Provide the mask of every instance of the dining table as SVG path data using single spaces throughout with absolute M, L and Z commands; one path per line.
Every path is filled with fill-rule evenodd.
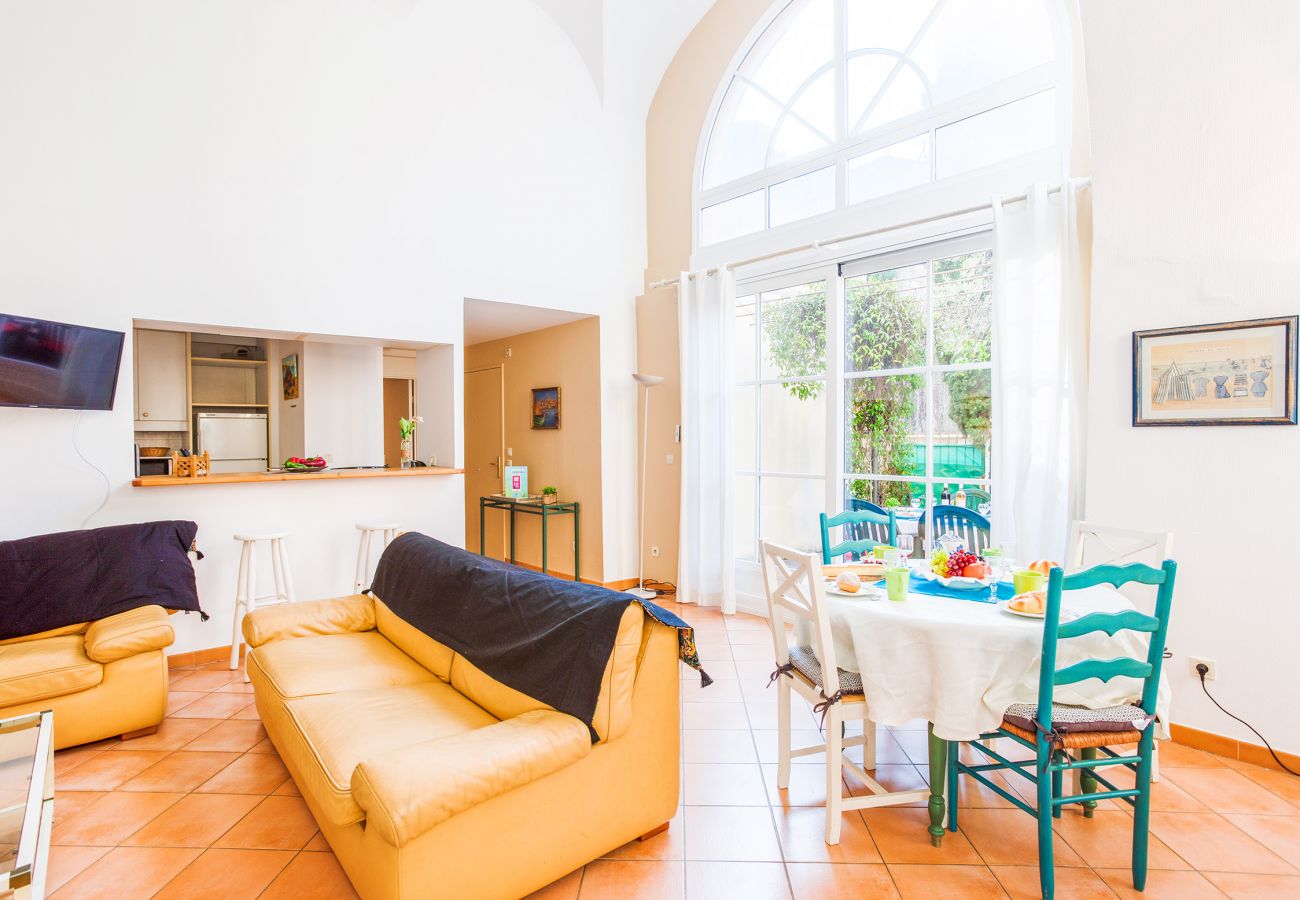
M 861 674 L 870 720 L 885 726 L 901 726 L 916 720 L 928 721 L 929 809 L 931 843 L 939 847 L 944 833 L 945 789 L 948 741 L 973 741 L 1000 726 L 1005 710 L 1014 703 L 1036 703 L 1042 652 L 1043 620 L 1012 613 L 999 597 L 1010 597 L 1010 585 L 971 591 L 945 589 L 923 573 L 923 562 L 916 562 L 905 601 L 890 601 L 883 586 L 851 597 L 828 591 L 826 597 L 837 666 Z M 1059 642 L 1057 664 L 1060 669 L 1088 658 L 1146 657 L 1149 635 L 1122 630 L 1113 636 L 1099 632 Z M 1141 691 L 1141 680 L 1121 676 L 1104 683 L 1097 678 L 1055 688 L 1054 702 L 1096 709 L 1134 701 Z M 1064 621 L 1097 612 L 1112 613 L 1136 608 L 1131 600 L 1108 584 L 1064 592 L 1061 615 Z M 1168 723 L 1170 692 L 1166 676 L 1162 673 L 1156 710 L 1158 723 Z

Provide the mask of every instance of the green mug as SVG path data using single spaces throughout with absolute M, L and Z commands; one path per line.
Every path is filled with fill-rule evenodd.
M 886 569 L 884 576 L 886 584 L 886 591 L 888 599 L 892 601 L 905 601 L 907 597 L 911 570 L 905 567 Z
M 1046 582 L 1046 577 L 1043 573 L 1030 570 L 1020 570 L 1013 573 L 1013 586 L 1015 594 L 1019 594 L 1042 590 Z

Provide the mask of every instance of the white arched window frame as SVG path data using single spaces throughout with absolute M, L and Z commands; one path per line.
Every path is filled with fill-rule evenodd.
M 731 262 L 865 229 L 895 225 L 988 202 L 993 195 L 1019 193 L 1032 181 L 1060 181 L 1066 174 L 1072 112 L 1070 27 L 1060 0 L 1038 0 L 1050 28 L 1049 61 L 989 82 L 972 91 L 946 98 L 874 128 L 862 129 L 884 91 L 863 111 L 851 116 L 847 98 L 851 61 L 873 54 L 893 61 L 890 77 L 910 71 L 923 86 L 927 81 L 908 55 L 928 24 L 951 6 L 975 0 L 894 0 L 924 11 L 916 17 L 924 24 L 904 52 L 889 48 L 849 47 L 847 19 L 857 0 L 791 0 L 775 4 L 735 55 L 717 89 L 697 148 L 693 190 L 693 268 Z M 790 23 L 781 18 L 811 2 L 831 3 L 834 11 L 833 51 L 831 58 L 813 67 L 785 101 L 755 85 L 747 66 L 752 54 Z M 955 172 L 945 172 L 938 150 L 952 126 L 991 120 L 988 116 L 1027 110 L 1029 102 L 1050 108 L 1054 117 L 1050 137 L 1021 152 Z M 708 170 L 710 143 L 718 136 L 719 118 L 731 90 L 744 85 L 781 109 L 763 147 L 763 168 L 720 183 Z M 865 198 L 851 197 L 851 168 L 855 161 L 912 141 L 927 142 L 926 178 L 911 184 L 874 186 Z M 773 213 L 783 190 L 815 183 L 834 197 L 828 209 L 805 216 Z M 834 128 L 822 128 L 800 115 L 799 103 L 827 72 L 834 75 Z M 761 210 L 761 226 L 721 240 L 708 238 L 707 218 L 730 202 L 735 209 Z M 786 159 L 773 148 L 787 119 L 803 124 L 803 133 L 820 138 L 824 145 Z

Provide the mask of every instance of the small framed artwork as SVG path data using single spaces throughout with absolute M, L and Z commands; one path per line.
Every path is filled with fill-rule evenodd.
M 294 400 L 299 398 L 300 394 L 298 355 L 292 354 L 282 358 L 281 369 L 283 400 Z
M 1297 316 L 1212 324 L 1133 332 L 1133 426 L 1252 425 L 1297 425 Z
M 549 430 L 560 429 L 560 387 L 556 387 L 538 388 L 532 389 L 532 430 Z

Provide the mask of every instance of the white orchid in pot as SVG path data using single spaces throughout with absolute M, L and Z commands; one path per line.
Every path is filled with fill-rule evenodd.
M 399 426 L 401 453 L 401 467 L 405 469 L 412 467 L 413 453 L 413 437 L 417 426 L 425 421 L 422 416 L 417 415 L 410 418 L 403 417 L 399 418 Z

